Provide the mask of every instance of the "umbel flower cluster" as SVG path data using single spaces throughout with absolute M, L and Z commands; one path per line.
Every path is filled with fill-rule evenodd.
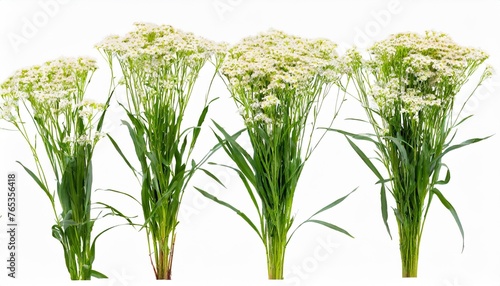
M 434 113 L 440 110 L 447 113 L 453 106 L 455 96 L 470 76 L 488 57 L 486 53 L 478 49 L 457 45 L 448 35 L 428 30 L 424 35 L 413 33 L 404 33 L 391 35 L 388 39 L 378 42 L 369 49 L 372 58 L 364 62 L 374 83 L 371 87 L 371 95 L 380 110 L 382 117 L 386 119 L 406 114 L 408 119 L 417 122 L 428 113 Z M 355 70 L 361 66 L 361 55 L 355 51 L 350 51 L 347 56 Z M 489 68 L 483 76 L 487 77 L 491 75 Z
M 292 122 L 301 122 L 307 116 L 311 106 L 323 87 L 339 80 L 338 65 L 338 56 L 336 50 L 336 44 L 326 39 L 307 39 L 296 36 L 288 35 L 276 29 L 256 36 L 246 38 L 236 45 L 230 48 L 222 68 L 222 73 L 228 80 L 228 86 L 236 101 L 248 127 L 254 124 L 262 124 L 270 130 L 278 125 L 282 125 L 282 120 L 288 120 Z
M 137 23 L 134 30 L 122 36 L 110 36 L 96 46 L 106 58 L 112 71 L 114 61 L 118 61 L 123 75 L 121 82 L 125 85 L 127 94 L 127 104 L 123 104 L 131 124 L 127 125 L 137 152 L 136 156 L 141 164 L 140 182 L 142 183 L 141 200 L 145 221 L 144 227 L 147 233 L 149 249 L 157 279 L 170 279 L 173 259 L 178 213 L 184 191 L 193 173 L 201 165 L 196 165 L 194 161 L 190 162 L 190 156 L 199 135 L 201 126 L 208 111 L 208 91 L 198 122 L 198 126 L 186 128 L 183 124 L 183 118 L 201 69 L 208 62 L 212 62 L 215 66 L 214 78 L 225 54 L 225 46 L 174 28 L 172 26 Z
M 87 84 L 97 67 L 94 59 L 83 57 L 77 58 L 62 58 L 31 67 L 18 70 L 1 85 L 0 95 L 4 101 L 0 105 L 2 118 L 20 128 L 22 123 L 20 109 L 23 105 L 31 107 L 30 114 L 34 119 L 40 131 L 44 131 L 41 135 L 49 140 L 56 146 L 62 150 L 67 150 L 70 155 L 75 144 L 83 145 L 88 144 L 94 145 L 103 135 L 96 130 L 96 120 L 103 110 L 104 104 L 95 102 L 88 99 L 84 99 L 84 95 Z
M 376 134 L 345 134 L 357 139 L 362 139 L 374 143 L 377 149 L 378 161 L 382 163 L 390 176 L 384 179 L 371 161 L 353 142 L 349 141 L 356 151 L 379 179 L 381 186 L 382 212 L 388 231 L 387 216 L 387 205 L 385 197 L 385 184 L 389 185 L 397 206 L 394 210 L 398 225 L 403 276 L 417 277 L 420 240 L 427 213 L 433 196 L 437 196 L 441 202 L 452 214 L 463 237 L 464 233 L 456 211 L 437 187 L 449 182 L 451 172 L 442 161 L 444 155 L 451 151 L 485 139 L 476 137 L 456 145 L 451 145 L 457 126 L 470 117 L 461 119 L 460 114 L 463 107 L 454 114 L 455 97 L 466 83 L 488 57 L 486 53 L 478 49 L 459 46 L 446 34 L 429 31 L 423 35 L 412 33 L 397 34 L 375 44 L 369 50 L 371 58 L 365 61 L 357 50 L 350 50 L 346 56 L 346 61 L 358 92 L 359 99 Z M 476 88 L 487 78 L 493 74 L 491 68 L 487 67 L 479 77 Z M 441 179 L 441 171 L 446 171 L 446 177 Z
M 124 73 L 125 84 L 132 84 L 126 80 L 132 80 L 139 76 L 145 85 L 161 86 L 165 90 L 173 90 L 181 84 L 187 84 L 195 80 L 201 67 L 214 56 L 219 62 L 225 53 L 225 44 L 217 43 L 195 35 L 191 33 L 184 32 L 169 25 L 160 25 L 144 23 L 135 23 L 136 29 L 122 36 L 114 35 L 108 37 L 96 45 L 96 48 L 104 52 L 109 61 L 114 55 L 118 60 Z M 145 92 L 146 86 L 127 86 Z M 140 96 L 144 96 L 143 92 Z

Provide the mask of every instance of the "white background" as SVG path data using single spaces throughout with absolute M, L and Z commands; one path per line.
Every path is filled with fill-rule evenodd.
M 458 211 L 465 230 L 466 240 L 465 251 L 461 253 L 462 240 L 451 214 L 435 199 L 431 208 L 422 240 L 418 279 L 401 279 L 396 222 L 391 212 L 390 224 L 395 239 L 390 240 L 381 221 L 378 187 L 374 185 L 375 178 L 339 134 L 329 133 L 306 166 L 299 183 L 294 206 L 297 222 L 305 219 L 316 210 L 358 186 L 359 190 L 340 205 L 326 213 L 322 218 L 345 228 L 354 235 L 353 239 L 317 225 L 307 225 L 296 234 L 287 251 L 285 282 L 266 283 L 267 276 L 264 249 L 254 232 L 234 213 L 203 198 L 190 187 L 186 193 L 178 231 L 171 285 L 260 285 L 264 284 L 295 285 L 500 285 L 500 216 L 498 184 L 499 140 L 498 135 L 476 145 L 452 152 L 445 159 L 452 172 L 452 181 L 441 189 Z M 459 44 L 482 48 L 491 55 L 489 63 L 500 70 L 500 42 L 498 36 L 500 1 L 409 1 L 399 0 L 367 1 L 261 1 L 239 0 L 175 1 L 0 1 L 0 81 L 17 69 L 63 56 L 87 55 L 99 59 L 101 69 L 95 74 L 88 96 L 104 101 L 109 81 L 107 66 L 92 46 L 109 34 L 125 34 L 138 21 L 166 24 L 215 40 L 235 43 L 241 38 L 274 28 L 305 37 L 326 37 L 338 43 L 343 48 L 354 44 L 364 48 L 392 33 L 432 29 L 450 34 Z M 0 285 L 68 285 L 61 246 L 51 235 L 50 228 L 54 220 L 47 198 L 15 161 L 34 166 L 27 146 L 17 133 L 0 130 L 0 182 L 5 185 L 7 172 L 17 171 L 19 180 L 18 280 L 7 279 L 5 266 L 0 267 Z M 110 280 L 92 280 L 88 285 L 146 285 L 155 282 L 148 257 L 145 232 L 125 226 L 110 231 L 99 239 L 94 268 L 108 275 Z M 476 115 L 459 130 L 457 141 L 499 133 L 499 78 L 496 74 L 474 97 L 465 110 Z M 114 188 L 139 196 L 139 184 L 106 139 L 98 144 L 94 159 L 94 188 Z M 226 183 L 227 189 L 215 187 L 213 182 L 199 173 L 191 183 L 206 189 L 255 216 L 250 202 L 238 178 L 225 170 L 211 169 Z M 217 78 L 211 96 L 221 98 L 214 103 L 209 116 L 233 132 L 244 126 L 221 80 Z M 129 157 L 134 156 L 125 127 L 119 124 L 123 116 L 115 102 L 110 110 L 106 128 L 123 147 Z M 349 98 L 334 126 L 356 132 L 370 130 L 365 126 L 345 122 L 346 117 L 363 118 L 364 114 L 354 99 Z M 186 122 L 191 124 L 197 115 L 212 71 L 208 65 L 198 84 Z M 129 215 L 141 214 L 140 207 L 126 199 L 97 191 L 93 199 L 112 203 Z M 3 262 L 6 256 L 5 211 L 7 187 L 0 187 L 1 233 L 0 257 Z M 201 157 L 215 142 L 208 127 L 201 134 L 196 156 Z M 95 232 L 122 221 L 107 219 L 96 222 Z M 319 123 L 325 125 L 330 114 L 334 93 Z M 222 163 L 230 163 L 221 151 L 212 160 Z M 361 145 L 368 153 L 373 146 Z M 123 89 L 114 98 L 123 98 Z M 458 97 L 463 99 L 467 94 L 462 92 Z

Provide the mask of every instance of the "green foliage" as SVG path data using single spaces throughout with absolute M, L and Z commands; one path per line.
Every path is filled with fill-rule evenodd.
M 92 241 L 92 229 L 97 218 L 91 218 L 92 202 L 91 198 L 93 174 L 91 161 L 96 144 L 102 136 L 101 130 L 106 111 L 113 92 L 111 87 L 106 103 L 100 104 L 83 98 L 86 88 L 96 68 L 94 60 L 85 58 L 63 58 L 53 61 L 47 62 L 40 66 L 36 66 L 18 71 L 2 84 L 2 112 L 9 115 L 3 118 L 19 130 L 29 146 L 35 160 L 34 170 L 19 162 L 29 175 L 44 192 L 50 201 L 56 222 L 52 227 L 52 236 L 60 242 L 63 248 L 66 267 L 72 280 L 88 280 L 92 277 L 105 278 L 106 276 L 92 268 L 95 257 L 95 241 L 103 232 L 99 233 Z M 51 192 L 53 186 L 49 182 L 46 172 L 47 168 L 41 165 L 40 151 L 37 147 L 37 142 L 41 142 L 56 181 L 55 192 Z M 29 121 L 21 119 L 21 107 L 25 107 L 36 131 L 36 136 L 32 138 L 26 126 Z M 122 213 L 115 214 L 124 217 Z
M 450 171 L 442 161 L 443 157 L 450 152 L 488 138 L 474 138 L 455 145 L 451 145 L 459 125 L 471 116 L 461 119 L 461 113 L 467 100 L 455 115 L 454 111 L 455 97 L 464 85 L 488 56 L 483 51 L 457 46 L 447 35 L 428 31 L 424 36 L 410 33 L 393 35 L 386 40 L 376 43 L 370 50 L 372 57 L 364 61 L 356 50 L 349 51 L 346 57 L 351 77 L 357 90 L 358 98 L 374 130 L 374 134 L 355 134 L 338 130 L 334 130 L 345 135 L 352 148 L 376 176 L 381 187 L 381 202 L 382 216 L 389 235 L 386 191 L 389 190 L 396 202 L 396 206 L 393 210 L 397 221 L 403 270 L 403 276 L 416 276 L 417 272 L 420 241 L 426 217 L 433 195 L 437 195 L 442 204 L 450 211 L 458 226 L 464 241 L 464 232 L 456 210 L 435 186 L 447 184 L 450 180 Z M 371 160 L 350 138 L 371 142 L 375 146 L 377 157 Z M 385 179 L 373 161 L 381 161 L 389 176 Z M 474 91 L 492 73 L 488 67 L 480 78 Z M 441 179 L 443 167 L 447 169 L 445 178 Z
M 118 62 L 123 75 L 122 81 L 127 93 L 127 103 L 120 103 L 126 112 L 127 120 L 123 120 L 134 146 L 136 157 L 141 167 L 136 169 L 112 137 L 108 136 L 116 150 L 141 183 L 140 201 L 144 218 L 141 229 L 145 229 L 148 241 L 148 247 L 156 279 L 170 279 L 172 266 L 178 216 L 183 195 L 191 178 L 206 160 L 212 151 L 198 163 L 191 159 L 191 155 L 199 138 L 202 126 L 209 111 L 209 107 L 213 100 L 208 102 L 208 96 L 212 82 L 205 97 L 204 106 L 200 113 L 196 126 L 185 128 L 183 121 L 195 84 L 202 69 L 206 62 L 213 61 L 215 70 L 212 81 L 222 62 L 222 55 L 217 44 L 166 25 L 161 26 L 138 23 L 135 30 L 121 37 L 113 36 L 100 43 L 98 47 L 113 71 L 113 61 Z
M 214 133 L 218 141 L 217 147 L 222 148 L 236 166 L 220 165 L 236 172 L 241 180 L 258 216 L 258 222 L 252 221 L 249 216 L 234 206 L 200 189 L 201 194 L 217 203 L 234 211 L 255 231 L 265 248 L 268 268 L 268 278 L 273 279 L 283 279 L 283 271 L 286 247 L 296 229 L 291 229 L 295 219 L 292 214 L 293 200 L 299 178 L 303 170 L 305 163 L 321 140 L 322 136 L 313 145 L 313 134 L 316 129 L 316 123 L 326 95 L 333 84 L 339 84 L 339 76 L 335 44 L 326 40 L 310 40 L 288 35 L 279 31 L 272 31 L 253 37 L 247 38 L 230 48 L 221 71 L 223 78 L 227 79 L 226 84 L 245 122 L 246 128 L 231 135 L 220 125 L 214 121 L 215 128 Z M 308 222 L 322 225 L 350 236 L 348 232 L 339 227 L 312 217 L 342 201 L 345 197 L 322 209 L 310 218 L 297 226 L 297 228 Z M 236 141 L 243 131 L 249 136 L 253 152 L 248 151 Z M 337 115 L 344 100 L 343 96 L 338 96 L 332 121 Z M 305 128 L 308 124 L 312 125 L 312 130 Z

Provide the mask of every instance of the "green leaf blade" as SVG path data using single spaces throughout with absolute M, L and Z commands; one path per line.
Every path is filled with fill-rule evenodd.
M 465 244 L 464 230 L 458 215 L 455 209 L 452 205 L 438 189 L 435 188 L 430 191 L 437 196 L 443 205 L 443 206 L 449 210 L 453 217 L 460 231 L 462 238 L 462 252 L 463 252 Z
M 316 223 L 322 225 L 331 229 L 337 231 L 346 235 L 352 238 L 354 238 L 350 233 L 345 230 L 344 229 L 332 224 L 321 220 L 311 219 L 304 222 Z

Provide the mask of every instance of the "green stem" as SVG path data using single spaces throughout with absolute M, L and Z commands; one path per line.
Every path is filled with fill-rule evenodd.
M 279 235 L 269 235 L 267 239 L 268 243 L 266 251 L 267 253 L 268 275 L 268 279 L 283 279 L 284 263 L 285 259 L 286 243 L 286 239 L 280 238 Z
M 166 238 L 170 241 L 170 243 L 166 242 L 164 243 L 162 242 L 158 243 L 158 257 L 156 273 L 156 280 L 171 280 L 172 272 L 173 258 L 175 242 L 175 233 L 173 232 L 168 235 L 171 239 Z
M 419 250 L 420 242 L 420 219 L 417 221 L 411 221 L 408 219 L 403 224 L 399 223 L 400 250 L 401 259 L 402 267 L 402 277 L 417 277 L 418 269 Z
M 67 256 L 67 267 L 71 280 L 91 280 L 92 261 L 91 244 L 91 230 L 88 229 L 88 224 L 83 224 L 81 225 L 70 226 L 65 230 L 65 235 L 67 238 L 65 250 Z

